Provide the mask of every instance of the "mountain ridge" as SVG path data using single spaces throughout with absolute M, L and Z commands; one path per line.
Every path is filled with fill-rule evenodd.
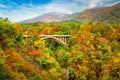
M 112 6 L 104 7 L 97 7 L 89 9 L 87 9 L 82 12 L 78 13 L 78 15 L 76 15 L 73 19 L 73 20 L 83 23 L 90 23 L 95 22 L 110 23 L 120 23 L 120 3 L 117 4 Z
M 47 23 L 51 22 L 55 22 L 70 21 L 76 21 L 82 23 L 91 23 L 95 22 L 106 23 L 116 23 L 114 24 L 118 23 L 116 24 L 120 23 L 120 3 L 118 3 L 116 4 L 111 6 L 103 7 L 96 7 L 89 9 L 85 9 L 84 11 L 75 13 L 73 14 L 68 14 L 55 12 L 51 12 L 41 15 L 34 17 L 35 18 L 25 20 L 20 22 L 21 23 L 27 23 L 42 22 Z
M 35 18 L 25 20 L 20 22 L 21 23 L 27 23 L 40 22 L 46 22 L 44 23 L 51 22 L 59 22 L 69 20 L 71 18 L 72 14 L 67 14 L 55 12 L 50 12 L 48 13 L 34 17 Z

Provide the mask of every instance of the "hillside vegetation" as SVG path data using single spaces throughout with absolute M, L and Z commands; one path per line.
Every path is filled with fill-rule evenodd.
M 93 23 L 93 22 L 108 23 L 119 24 L 120 22 L 120 3 L 117 4 L 112 6 L 104 7 L 99 7 L 88 9 L 85 10 L 81 12 L 76 15 L 74 15 L 76 16 L 72 19 L 75 20 L 82 23 Z
M 67 80 L 65 79 L 74 80 L 119 80 L 120 78 L 120 25 L 110 24 L 97 23 L 87 24 L 80 24 L 76 22 L 72 22 L 50 23 L 45 23 L 47 24 L 40 23 L 26 24 L 12 23 L 6 20 L 1 19 L 0 22 L 0 80 Z M 68 34 L 72 36 L 67 40 L 67 45 L 65 46 L 57 42 L 53 39 L 39 40 L 41 39 L 37 36 L 40 35 L 43 34 Z M 29 35 L 31 35 L 31 37 L 27 39 L 24 39 L 23 36 L 24 34 Z
M 89 23 L 93 23 L 97 22 L 102 23 L 112 24 L 110 23 L 115 24 L 119 24 L 120 22 L 120 3 L 117 3 L 117 4 L 110 6 L 101 7 L 89 8 L 91 9 L 86 9 L 83 11 L 71 14 L 66 14 L 55 12 L 51 12 L 41 15 L 34 17 L 35 18 L 25 20 L 20 22 L 21 23 L 28 23 L 41 22 L 48 23 L 52 22 L 50 23 L 55 22 L 70 21 L 75 21 L 79 22 L 83 24 Z

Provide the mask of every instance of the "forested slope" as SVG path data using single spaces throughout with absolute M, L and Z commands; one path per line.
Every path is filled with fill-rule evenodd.
M 119 24 L 120 22 L 120 3 L 116 4 L 112 6 L 104 7 L 99 7 L 88 9 L 85 10 L 77 14 L 73 19 L 74 20 L 75 20 L 82 23 L 93 23 L 93 22 L 108 23 Z
M 81 24 L 74 22 L 49 23 L 45 24 L 41 23 L 26 24 L 12 23 L 8 21 L 0 20 L 0 79 L 3 80 L 66 80 L 66 78 L 69 78 L 69 80 L 99 80 L 97 79 L 104 80 L 119 80 L 120 78 L 120 44 L 120 25 L 110 24 L 97 23 L 87 24 Z M 70 39 L 67 40 L 67 45 L 65 46 L 56 41 L 52 39 L 40 40 L 39 36 L 37 35 L 41 35 L 42 34 L 67 34 L 71 35 Z M 29 35 L 31 35 L 31 38 L 25 39 L 22 37 L 24 34 Z M 67 72 L 69 72 L 69 74 L 67 77 Z

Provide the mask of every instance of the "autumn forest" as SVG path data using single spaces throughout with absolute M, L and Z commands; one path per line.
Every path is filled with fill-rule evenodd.
M 118 24 L 96 23 L 91 23 L 85 24 L 79 23 L 75 21 L 53 22 L 54 23 L 28 23 L 24 24 L 16 23 L 12 23 L 7 19 L 0 19 L 0 80 L 119 80 L 120 78 L 120 25 Z M 41 40 L 38 35 L 44 35 L 53 35 L 51 34 L 57 35 L 72 35 L 67 40 L 67 45 L 63 45 L 57 41 L 53 39 L 49 39 Z M 30 35 L 31 37 L 26 39 L 22 36 L 25 35 Z

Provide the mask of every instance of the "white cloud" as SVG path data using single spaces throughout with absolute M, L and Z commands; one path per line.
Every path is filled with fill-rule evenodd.
M 0 8 L 7 8 L 7 6 L 2 4 L 0 4 Z
M 13 2 L 10 0 L 8 0 L 9 3 L 15 6 L 16 6 L 16 8 L 8 9 L 10 10 L 4 9 L 6 10 L 0 10 L 0 17 L 7 17 L 13 22 L 21 21 L 27 19 L 35 17 L 39 15 L 41 15 L 48 12 L 54 12 L 67 13 L 71 14 L 72 13 L 79 12 L 85 9 L 89 8 L 93 8 L 93 7 L 106 5 L 107 0 L 106 3 L 105 1 L 104 3 L 105 0 L 88 0 L 90 1 L 86 0 L 54 0 L 50 3 L 48 4 L 38 5 L 34 5 L 32 1 L 34 0 L 30 0 L 30 3 L 26 5 L 27 4 L 19 5 L 17 3 Z M 7 8 L 7 6 L 0 4 L 0 8 L 1 7 Z M 108 0 L 109 1 L 110 1 L 112 0 Z
M 39 15 L 41 15 L 48 12 L 55 12 L 66 13 L 71 14 L 72 12 L 72 11 L 66 8 L 60 4 L 50 3 L 52 4 L 42 5 L 36 5 L 38 6 L 34 5 L 29 5 L 28 3 L 29 6 L 24 5 L 20 6 L 18 6 L 18 9 L 8 10 L 10 11 L 4 10 L 0 10 L 1 13 L 6 13 L 4 14 L 0 14 L 0 16 L 4 17 L 8 17 L 12 22 L 23 21 L 21 20 L 29 19 L 35 17 Z
M 55 12 L 66 13 L 71 14 L 72 12 L 72 11 L 66 8 L 64 7 L 66 6 L 61 6 L 60 4 L 56 4 L 52 3 L 54 4 L 50 4 L 46 6 L 44 6 L 45 13 L 46 12 Z
M 96 7 L 98 3 L 102 2 L 102 0 L 91 0 L 89 6 L 90 4 L 90 8 Z
M 100 7 L 111 6 L 116 4 L 120 2 L 119 0 L 91 0 L 89 4 L 90 9 L 91 8 L 96 7 Z

